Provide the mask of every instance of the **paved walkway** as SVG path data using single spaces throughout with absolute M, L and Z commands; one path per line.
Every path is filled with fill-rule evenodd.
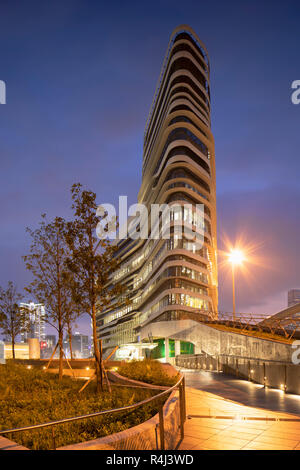
M 300 396 L 282 392 L 281 390 L 269 388 L 262 385 L 239 379 L 233 376 L 214 371 L 196 370 L 181 369 L 179 370 L 184 374 L 187 386 L 204 391 L 241 404 L 252 407 L 263 408 L 272 411 L 284 413 L 288 413 L 300 416 Z
M 299 416 L 285 413 L 281 413 L 243 405 L 195 388 L 186 387 L 187 415 L 191 417 L 187 419 L 185 426 L 185 437 L 178 449 L 185 450 L 283 450 L 300 449 L 300 420 Z M 273 421 L 266 419 L 271 417 Z
M 0 451 L 3 450 L 14 450 L 12 451 L 19 450 L 28 450 L 28 449 L 14 442 L 9 440 L 6 438 L 2 436 L 0 436 Z

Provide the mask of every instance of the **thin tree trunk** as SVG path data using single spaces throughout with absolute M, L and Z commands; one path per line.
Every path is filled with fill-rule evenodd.
M 59 380 L 61 380 L 63 376 L 63 330 L 60 326 L 59 331 Z
M 89 245 L 92 262 L 91 269 L 91 301 L 92 307 L 91 311 L 92 315 L 93 335 L 94 350 L 95 360 L 96 380 L 97 386 L 97 393 L 103 392 L 102 373 L 102 366 L 101 362 L 97 336 L 96 325 L 96 300 L 94 289 L 95 281 L 96 281 L 95 277 L 94 256 L 94 250 L 92 234 L 92 229 L 90 225 L 88 228 Z M 90 208 L 89 210 L 89 217 L 90 215 Z
M 70 353 L 70 359 L 73 360 L 72 342 L 72 332 L 70 322 L 68 322 L 68 335 L 69 339 Z
M 12 337 L 12 352 L 13 360 L 15 360 L 15 339 L 13 335 Z
M 61 282 L 60 259 L 60 252 L 59 237 L 57 232 L 56 239 L 56 261 L 57 283 L 57 290 L 58 298 L 57 296 L 58 310 L 58 320 L 59 340 L 59 380 L 62 380 L 63 372 L 63 318 L 61 298 Z
M 100 358 L 100 354 L 99 349 L 97 336 L 96 329 L 96 310 L 95 305 L 93 305 L 92 310 L 92 314 L 93 336 L 93 342 L 94 346 L 95 364 L 96 378 L 97 388 L 97 392 L 99 393 L 103 391 L 102 374 L 102 366 Z
M 50 358 L 46 367 L 45 371 L 48 370 L 49 367 L 52 361 L 58 346 L 59 346 L 59 343 L 57 342 L 55 347 Z

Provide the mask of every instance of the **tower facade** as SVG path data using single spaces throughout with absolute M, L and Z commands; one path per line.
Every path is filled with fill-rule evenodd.
M 201 316 L 216 317 L 218 308 L 217 283 L 216 194 L 214 138 L 211 131 L 210 108 L 210 67 L 206 49 L 191 27 L 182 26 L 175 29 L 172 33 L 145 129 L 143 153 L 143 174 L 141 187 L 138 196 L 138 202 L 145 205 L 149 211 L 152 204 L 166 204 L 174 208 L 170 217 L 170 235 L 168 239 L 163 238 L 127 239 L 118 241 L 118 255 L 122 261 L 120 269 L 112 275 L 112 283 L 118 281 L 126 285 L 126 298 L 116 303 L 116 299 L 97 318 L 98 335 L 103 341 L 103 348 L 108 350 L 116 346 L 126 345 L 130 351 L 130 344 L 143 340 L 142 328 L 152 322 L 178 321 L 190 318 L 198 320 Z M 180 220 L 201 234 L 203 242 L 200 246 L 184 236 L 178 237 L 176 233 L 176 220 Z M 195 208 L 198 203 L 202 205 L 204 216 L 199 226 Z
M 25 332 L 21 333 L 21 342 L 27 342 L 29 338 L 37 338 L 40 342 L 45 340 L 45 309 L 44 305 L 40 304 L 36 304 L 32 302 L 28 303 L 21 303 L 20 308 L 25 310 L 26 314 L 26 327 L 27 327 Z

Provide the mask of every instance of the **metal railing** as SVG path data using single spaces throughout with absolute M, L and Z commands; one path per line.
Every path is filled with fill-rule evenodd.
M 289 341 L 299 337 L 300 329 L 300 316 L 295 315 L 287 315 L 282 318 L 274 316 L 268 317 L 266 315 L 262 315 L 247 313 L 238 313 L 234 314 L 230 312 L 219 312 L 216 314 L 206 312 L 207 318 L 198 320 L 201 322 L 209 324 L 222 325 L 233 328 L 238 328 L 242 333 L 250 332 L 267 333 L 275 337 L 276 336 L 282 337 Z M 205 311 L 201 311 L 199 313 L 205 313 Z
M 180 436 L 182 441 L 184 434 L 184 423 L 186 419 L 185 385 L 185 381 L 184 376 L 181 376 L 177 383 L 173 386 L 154 396 L 133 404 L 122 407 L 93 413 L 49 422 L 35 425 L 18 428 L 4 430 L 0 430 L 0 436 L 3 435 L 34 430 L 51 427 L 52 434 L 53 450 L 56 450 L 54 426 L 77 421 L 114 413 L 128 411 L 132 410 L 152 402 L 167 395 L 176 389 L 179 389 L 180 422 Z M 159 417 L 160 443 L 160 449 L 165 450 L 164 420 L 163 408 L 164 404 L 161 404 L 158 409 Z
M 186 368 L 194 370 L 203 370 L 213 372 L 220 372 L 238 379 L 259 384 L 266 388 L 274 388 L 280 390 L 285 393 L 291 393 L 296 395 L 300 395 L 300 390 L 299 365 L 287 360 L 283 361 L 276 359 L 268 359 L 245 356 L 225 354 L 220 354 L 210 355 L 205 353 L 183 356 L 176 356 L 175 363 L 180 368 Z

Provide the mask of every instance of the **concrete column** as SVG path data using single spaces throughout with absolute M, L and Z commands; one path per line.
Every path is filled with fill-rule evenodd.
M 0 341 L 0 364 L 5 364 L 5 346 L 3 341 Z
M 145 357 L 145 350 L 141 348 L 138 348 L 138 358 L 139 360 L 143 360 Z
M 29 359 L 40 359 L 40 346 L 38 338 L 30 338 L 28 339 L 29 351 Z
M 175 357 L 180 355 L 180 340 L 175 340 Z
M 169 338 L 165 338 L 165 362 L 169 362 Z

